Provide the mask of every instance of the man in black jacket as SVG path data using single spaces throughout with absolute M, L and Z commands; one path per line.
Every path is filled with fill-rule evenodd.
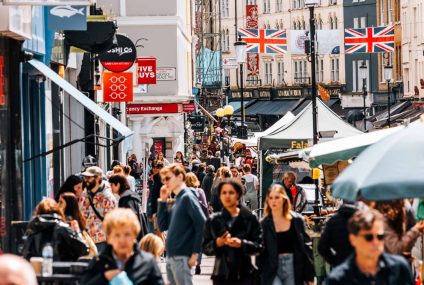
M 338 265 L 344 261 L 348 257 L 352 254 L 354 250 L 349 241 L 348 221 L 357 210 L 356 205 L 345 203 L 339 209 L 331 219 L 326 224 L 319 241 L 318 250 L 322 257 L 333 267 Z
M 348 259 L 333 269 L 328 279 L 328 285 L 345 285 L 392 284 L 413 285 L 414 283 L 410 267 L 404 258 L 401 256 L 384 253 L 384 218 L 382 214 L 372 208 L 367 210 L 358 210 L 349 221 L 348 227 L 349 231 L 349 239 L 355 251 Z
M 201 188 L 204 190 L 207 202 L 210 203 L 211 199 L 212 188 L 214 177 L 214 175 L 215 169 L 213 165 L 209 165 L 206 169 L 206 174 L 201 184 Z
M 155 231 L 156 230 L 158 229 L 156 218 L 157 210 L 157 202 L 160 194 L 160 190 L 163 185 L 162 182 L 161 177 L 159 172 L 163 167 L 163 163 L 159 160 L 153 167 L 153 185 L 152 190 L 149 194 L 148 201 L 148 209 L 149 207 L 148 216 L 149 220 L 153 223 Z

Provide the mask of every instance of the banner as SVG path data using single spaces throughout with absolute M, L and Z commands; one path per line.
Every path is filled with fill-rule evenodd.
M 180 113 L 182 110 L 182 105 L 177 103 L 171 103 L 169 104 L 127 104 L 126 109 L 126 113 L 129 114 L 139 115 L 140 114 L 155 114 L 176 113 Z
M 103 102 L 129 102 L 133 101 L 133 90 L 132 86 L 133 78 L 133 72 L 112 73 L 114 72 L 104 72 L 103 75 Z
M 87 30 L 87 23 L 86 19 L 87 9 L 85 6 L 53 6 L 48 8 L 47 18 L 48 24 L 48 29 L 53 31 L 68 30 Z
M 317 30 L 317 54 L 340 54 L 340 30 Z M 310 38 L 305 34 L 309 34 L 309 31 L 303 30 L 290 30 L 290 54 L 305 54 L 305 48 L 304 41 Z
M 358 29 L 345 29 L 345 54 L 358 53 L 371 53 L 390 52 L 394 52 L 394 43 L 395 39 L 394 32 L 394 27 L 392 24 L 391 26 L 379 27 L 370 27 Z
M 287 53 L 287 37 L 285 29 L 281 30 L 273 29 L 249 29 L 239 28 L 238 33 L 242 40 L 247 43 L 247 53 L 276 54 L 283 54 Z
M 258 6 L 256 5 L 246 5 L 246 28 L 251 29 L 258 29 Z M 247 64 L 248 76 L 252 76 L 259 75 L 259 54 L 257 53 L 247 53 Z
M 251 29 L 258 29 L 258 5 L 246 5 L 246 28 Z
M 156 58 L 152 57 L 138 57 L 137 60 L 138 67 L 137 70 L 138 84 L 156 84 Z

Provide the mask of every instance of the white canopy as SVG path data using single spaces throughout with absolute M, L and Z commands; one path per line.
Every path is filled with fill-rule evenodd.
M 245 144 L 248 147 L 253 147 L 258 145 L 258 139 L 263 136 L 265 136 L 283 127 L 292 121 L 295 117 L 292 112 L 287 112 L 281 119 L 276 122 L 271 126 L 269 128 L 262 132 L 257 132 L 253 134 L 255 135 L 245 140 L 237 138 L 232 137 L 231 140 L 232 138 L 233 143 L 238 142 Z
M 285 148 L 289 149 L 304 148 L 308 146 L 308 142 L 312 139 L 313 130 L 312 107 L 312 101 L 294 119 L 289 123 L 265 136 L 259 137 L 259 148 L 262 150 L 272 148 Z M 317 99 L 318 127 L 318 132 L 329 131 L 336 131 L 333 139 L 348 137 L 362 133 L 361 131 L 355 128 L 343 120 L 319 99 Z

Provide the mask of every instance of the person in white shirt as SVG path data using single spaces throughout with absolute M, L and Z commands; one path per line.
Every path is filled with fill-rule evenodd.
M 251 209 L 249 210 L 257 210 L 259 205 L 258 200 L 259 183 L 258 179 L 255 175 L 251 174 L 251 167 L 249 164 L 245 164 L 242 168 L 243 173 L 242 180 L 244 180 L 245 194 L 245 200 L 246 206 Z
M 135 179 L 134 177 L 130 175 L 131 169 L 132 168 L 128 165 L 127 165 L 123 167 L 124 173 L 126 177 L 130 187 L 130 190 L 135 192 L 136 191 L 135 186 L 136 186 Z

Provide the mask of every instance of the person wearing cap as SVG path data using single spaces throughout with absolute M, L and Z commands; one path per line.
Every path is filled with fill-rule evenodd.
M 103 174 L 102 169 L 96 166 L 93 166 L 86 169 L 83 173 L 85 189 L 82 194 L 79 201 L 81 211 L 85 217 L 87 222 L 86 228 L 87 232 L 95 243 L 99 254 L 106 246 L 106 236 L 102 228 L 102 222 L 106 214 L 117 207 L 117 202 L 110 188 L 109 184 L 102 180 Z

